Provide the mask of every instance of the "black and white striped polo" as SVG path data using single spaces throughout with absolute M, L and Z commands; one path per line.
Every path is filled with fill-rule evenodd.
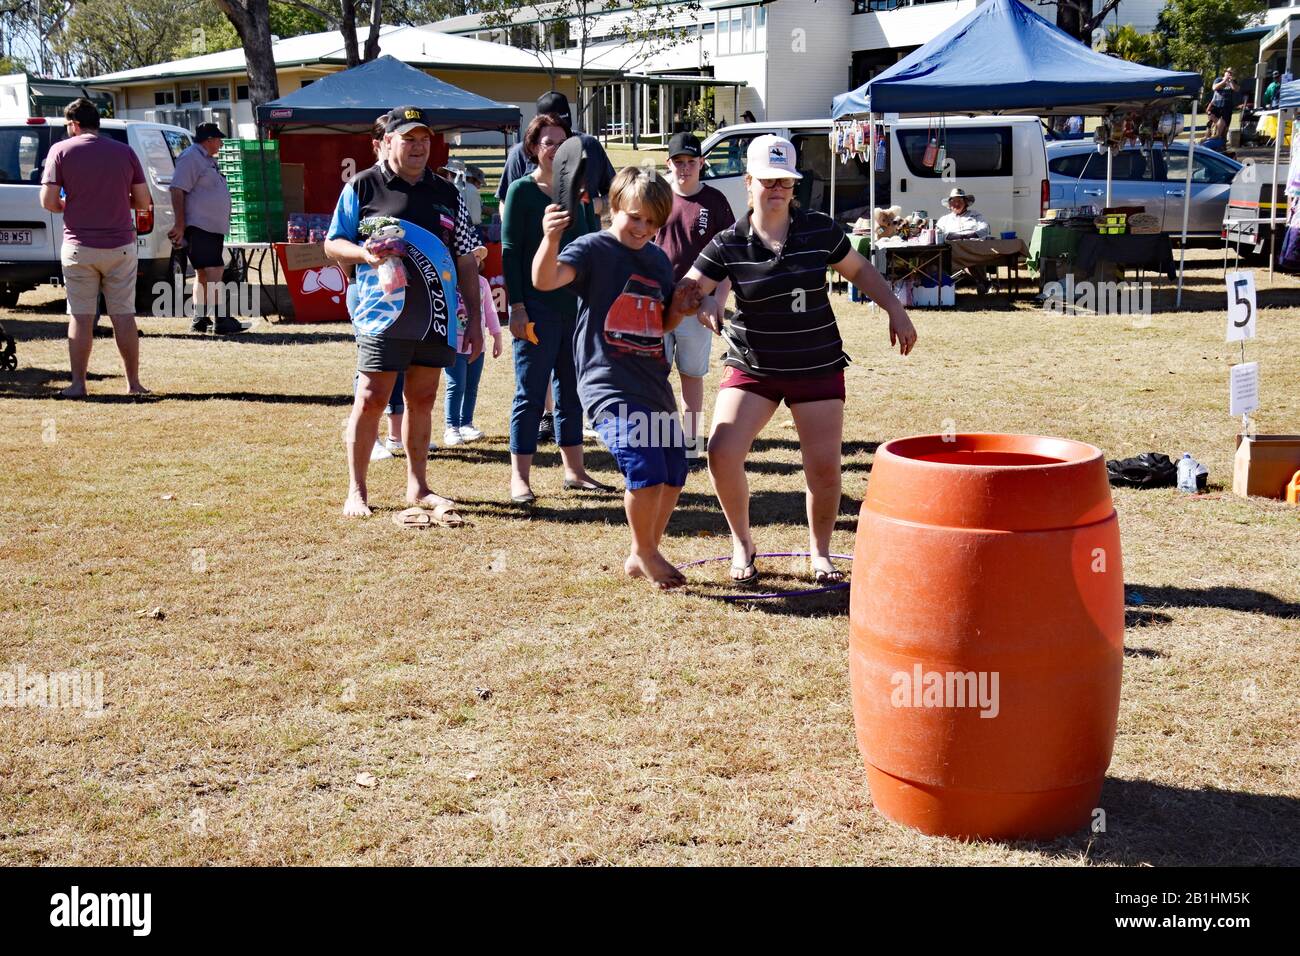
M 718 282 L 730 277 L 737 302 L 737 315 L 723 329 L 729 346 L 725 364 L 758 376 L 813 376 L 836 372 L 849 364 L 828 298 L 827 267 L 841 261 L 852 248 L 844 231 L 823 213 L 792 210 L 789 232 L 779 254 L 773 253 L 751 229 L 752 210 L 740 218 L 734 226 L 717 234 L 696 259 L 695 268 L 703 275 Z

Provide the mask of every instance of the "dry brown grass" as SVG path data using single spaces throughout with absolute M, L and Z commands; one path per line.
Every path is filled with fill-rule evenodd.
M 180 320 L 145 320 L 144 375 L 159 401 L 63 403 L 49 396 L 67 380 L 63 318 L 33 292 L 3 318 L 20 340 L 21 373 L 1 382 L 0 669 L 103 671 L 107 711 L 98 720 L 64 710 L 0 710 L 0 861 L 13 864 L 532 863 L 998 864 L 1300 862 L 1295 691 L 1300 684 L 1300 512 L 1263 500 L 1119 491 L 1127 587 L 1147 600 L 1132 609 L 1119 735 L 1104 796 L 1108 831 L 1041 845 L 968 844 L 919 836 L 873 813 L 854 741 L 847 677 L 844 595 L 777 607 L 735 607 L 698 594 L 663 598 L 618 573 L 627 538 L 618 501 L 562 493 L 555 453 L 540 455 L 535 488 L 545 497 L 531 515 L 508 503 L 505 429 L 512 379 L 508 357 L 488 365 L 478 417 L 486 441 L 434 455 L 434 488 L 457 495 L 477 525 L 473 529 L 403 534 L 386 519 L 350 523 L 336 515 L 346 486 L 340 427 L 348 405 L 354 349 L 344 327 L 262 326 L 240 341 L 193 340 Z M 890 355 L 880 319 L 841 297 L 836 304 L 851 355 L 844 512 L 834 544 L 848 552 L 875 441 L 944 428 L 1040 432 L 1093 441 L 1114 457 L 1150 449 L 1197 454 L 1218 487 L 1229 477 L 1234 422 L 1227 414 L 1221 280 L 1207 269 L 1191 288 L 1214 311 L 1156 315 L 1147 329 L 1124 318 L 1058 318 L 1033 309 L 915 313 L 922 341 L 911 359 Z M 1300 431 L 1300 312 L 1295 282 L 1261 291 L 1260 339 L 1249 348 L 1264 364 L 1260 431 Z M 783 411 L 760 439 L 751 474 L 763 550 L 802 550 L 806 542 L 795 436 Z M 725 525 L 704 477 L 691 478 L 667 550 L 678 561 L 726 553 Z M 96 341 L 91 391 L 112 398 L 124 389 L 112 343 Z M 399 507 L 401 462 L 375 465 L 373 495 L 382 510 Z M 615 477 L 607 454 L 591 451 L 596 475 Z M 796 584 L 795 569 L 776 565 L 777 583 Z M 373 790 L 355 784 L 362 771 L 378 778 Z M 160 605 L 162 620 L 136 615 Z

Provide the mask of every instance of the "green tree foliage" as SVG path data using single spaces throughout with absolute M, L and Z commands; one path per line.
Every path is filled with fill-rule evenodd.
M 1124 60 L 1150 66 L 1160 66 L 1165 61 L 1159 35 L 1142 33 L 1129 24 L 1107 30 L 1105 48 L 1106 52 Z
M 1235 47 L 1251 44 L 1229 44 L 1229 34 L 1242 28 L 1250 17 L 1267 9 L 1263 0 L 1170 0 L 1160 14 L 1156 31 L 1172 67 L 1176 69 L 1199 72 L 1209 81 L 1225 66 L 1240 55 Z

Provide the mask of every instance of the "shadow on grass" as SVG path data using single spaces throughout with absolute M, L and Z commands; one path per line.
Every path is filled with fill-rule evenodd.
M 144 340 L 168 339 L 200 343 L 214 341 L 273 346 L 322 344 L 341 341 L 352 342 L 355 336 L 349 331 L 331 332 L 281 331 L 278 326 L 260 322 L 255 329 L 236 336 L 218 336 L 188 332 L 156 331 L 150 328 L 151 316 L 139 316 L 136 321 Z M 4 318 L 4 326 L 20 345 L 26 341 L 62 341 L 67 339 L 67 322 L 60 303 L 58 318 L 44 319 Z M 106 317 L 96 325 L 96 338 L 111 338 L 111 328 Z M 19 311 L 37 314 L 46 311 L 44 306 L 34 307 L 18 307 Z
M 353 400 L 350 394 L 321 395 L 273 393 L 259 393 L 244 391 L 194 393 L 190 392 L 160 392 L 142 396 L 134 396 L 121 393 L 98 393 L 93 391 L 84 399 L 61 399 L 58 393 L 71 380 L 67 371 L 32 368 L 21 369 L 9 376 L 0 376 L 0 398 L 55 400 L 77 403 L 102 404 L 135 404 L 180 401 L 199 401 L 221 400 L 265 404 L 288 404 L 338 406 L 350 406 Z M 90 381 L 120 379 L 120 376 L 92 373 L 87 376 Z
M 1099 833 L 1083 832 L 1051 843 L 1019 844 L 1053 856 L 1076 858 L 1086 851 L 1089 862 L 1096 864 L 1148 865 L 1249 865 L 1300 866 L 1300 800 L 1292 797 L 1229 791 L 1211 788 L 1190 788 L 1107 777 L 1099 803 L 1105 814 L 1106 832 Z
M 1254 589 L 1226 586 L 1199 588 L 1165 587 L 1125 583 L 1126 603 L 1133 605 L 1132 597 L 1135 593 L 1141 596 L 1143 608 L 1179 607 L 1200 608 L 1217 608 L 1259 613 L 1280 618 L 1300 618 L 1300 604 L 1284 600 L 1272 594 Z M 1153 613 L 1144 609 L 1133 613 L 1144 614 Z

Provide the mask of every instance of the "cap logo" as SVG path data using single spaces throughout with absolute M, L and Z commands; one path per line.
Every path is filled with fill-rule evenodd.
M 404 113 L 404 119 L 411 120 L 421 119 L 420 111 L 415 109 L 407 109 Z
M 783 146 L 777 145 L 769 146 L 769 161 L 781 164 L 785 164 L 787 161 L 786 154 Z

